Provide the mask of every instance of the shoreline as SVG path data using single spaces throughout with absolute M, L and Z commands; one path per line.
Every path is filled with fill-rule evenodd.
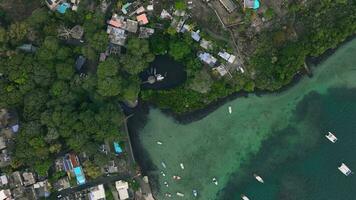
M 157 106 L 153 105 L 149 102 L 143 102 L 139 100 L 138 106 L 134 109 L 128 109 L 127 112 L 135 114 L 128 120 L 128 128 L 133 148 L 133 152 L 137 162 L 141 169 L 143 174 L 148 175 L 150 179 L 150 186 L 151 186 L 153 195 L 156 196 L 155 193 L 159 192 L 158 181 L 158 174 L 152 174 L 151 172 L 156 169 L 156 166 L 152 163 L 146 150 L 142 147 L 139 135 L 140 130 L 145 126 L 150 108 L 158 108 Z M 293 87 L 307 74 L 305 73 L 297 73 L 293 78 L 293 80 L 288 84 L 275 91 L 256 90 L 250 93 L 242 91 L 236 92 L 230 95 L 221 98 L 207 105 L 205 108 L 182 114 L 177 114 L 168 109 L 161 109 L 161 111 L 169 117 L 171 117 L 179 123 L 184 124 L 188 124 L 202 119 L 220 107 L 228 102 L 236 99 L 239 97 L 243 97 L 247 98 L 249 94 L 254 94 L 258 96 L 269 94 L 284 92 Z M 352 40 L 356 39 L 356 34 L 348 37 L 336 47 L 326 50 L 324 53 L 317 57 L 312 57 L 306 58 L 306 62 L 311 70 L 312 69 L 323 62 L 336 52 L 341 47 Z

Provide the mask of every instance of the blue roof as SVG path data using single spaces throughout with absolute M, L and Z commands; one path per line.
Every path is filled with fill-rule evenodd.
M 79 167 L 75 167 L 74 169 L 74 173 L 76 177 L 77 180 L 77 184 L 80 185 L 84 184 L 86 182 L 84 174 L 82 169 L 79 165 Z
M 67 3 L 63 3 L 57 7 L 57 11 L 62 14 L 64 14 L 66 11 L 70 6 L 71 5 Z
M 119 144 L 120 143 L 114 142 L 114 148 L 116 153 L 122 153 L 123 151 Z

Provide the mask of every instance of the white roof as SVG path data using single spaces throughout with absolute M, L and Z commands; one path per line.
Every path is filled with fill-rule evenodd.
M 0 176 L 1 185 L 2 184 L 4 185 L 8 184 L 8 179 L 6 175 L 4 175 Z
M 10 193 L 11 195 L 10 190 L 1 190 L 0 193 L 0 200 L 6 200 L 8 198 L 7 194 L 10 195 Z
M 90 200 L 98 200 L 105 199 L 105 192 L 103 184 L 99 185 L 90 189 L 91 191 L 89 196 Z
M 129 186 L 128 187 L 128 182 L 123 181 L 119 180 L 121 181 L 116 181 L 115 184 L 117 191 L 118 191 L 120 200 L 125 200 L 129 198 L 128 190 Z
M 219 52 L 218 55 L 222 58 L 230 63 L 233 63 L 235 61 L 236 57 L 237 56 L 235 56 L 224 51 L 225 52 Z

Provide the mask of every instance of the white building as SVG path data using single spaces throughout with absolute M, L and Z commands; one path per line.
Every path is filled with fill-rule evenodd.
M 234 62 L 236 58 L 237 57 L 233 55 L 228 53 L 225 51 L 221 52 L 219 52 L 218 55 L 222 58 L 228 62 L 232 64 L 233 62 L 234 64 Z
M 117 190 L 119 194 L 119 199 L 121 200 L 125 200 L 129 198 L 128 187 L 129 189 L 128 182 L 123 181 L 119 180 L 121 181 L 116 181 L 115 184 Z
M 102 184 L 91 188 L 90 189 L 89 199 L 92 200 L 104 200 L 106 199 L 105 194 L 105 192 L 103 184 Z
M 11 193 L 9 189 L 5 190 L 1 190 L 0 193 L 0 200 L 11 200 L 12 198 L 11 197 Z

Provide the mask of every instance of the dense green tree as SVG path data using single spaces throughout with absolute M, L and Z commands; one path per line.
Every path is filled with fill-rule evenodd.
M 177 40 L 178 41 L 171 41 L 169 45 L 169 55 L 173 57 L 176 60 L 182 60 L 183 58 L 191 53 L 191 48 L 185 43 L 181 41 Z

